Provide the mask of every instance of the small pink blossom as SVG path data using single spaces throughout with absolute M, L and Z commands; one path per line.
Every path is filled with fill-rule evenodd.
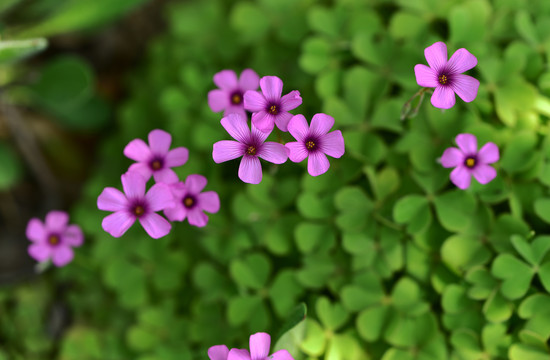
M 213 191 L 201 192 L 207 184 L 207 180 L 204 176 L 198 175 L 189 175 L 185 182 L 181 182 L 171 185 L 172 193 L 174 197 L 174 206 L 164 210 L 165 216 L 171 221 L 182 221 L 187 217 L 189 224 L 199 227 L 204 227 L 208 221 L 208 216 L 203 212 L 215 213 L 219 211 L 220 207 L 219 195 Z
M 463 48 L 457 50 L 447 62 L 447 46 L 442 42 L 437 42 L 425 49 L 425 56 L 429 66 L 421 64 L 417 64 L 414 69 L 417 82 L 420 86 L 436 88 L 431 98 L 431 102 L 433 106 L 444 109 L 448 109 L 454 106 L 455 102 L 455 92 L 464 102 L 471 102 L 476 98 L 480 82 L 476 79 L 470 76 L 462 74 L 463 72 L 471 69 L 477 65 L 477 58 L 467 50 Z
M 310 175 L 315 176 L 321 175 L 329 169 L 330 165 L 326 155 L 336 158 L 340 158 L 344 154 L 345 150 L 344 140 L 340 130 L 328 132 L 334 124 L 334 120 L 331 116 L 320 113 L 313 116 L 310 127 L 303 115 L 297 115 L 292 118 L 288 125 L 289 131 L 297 141 L 286 143 L 285 146 L 289 152 L 289 159 L 294 162 L 300 162 L 308 157 L 308 171 Z
M 294 109 L 299 106 L 302 102 L 299 91 L 295 90 L 281 97 L 283 87 L 283 83 L 281 79 L 275 76 L 263 76 L 260 80 L 261 93 L 256 91 L 247 91 L 244 96 L 244 108 L 253 112 L 251 123 L 262 132 L 270 133 L 276 124 L 279 129 L 286 132 L 288 123 L 293 115 L 287 111 Z
M 65 265 L 72 261 L 74 255 L 72 247 L 78 247 L 82 245 L 84 239 L 82 231 L 78 225 L 68 225 L 69 217 L 67 213 L 62 211 L 50 211 L 46 216 L 44 224 L 37 218 L 32 218 L 29 222 L 26 229 L 26 235 L 32 242 L 28 249 L 29 255 L 39 262 L 45 261 L 51 258 L 54 265 L 60 267 Z
M 218 163 L 242 157 L 240 164 L 238 175 L 241 180 L 247 183 L 256 184 L 260 183 L 262 179 L 262 170 L 259 158 L 277 164 L 284 163 L 288 158 L 284 145 L 274 142 L 264 142 L 269 134 L 258 130 L 253 123 L 250 131 L 246 119 L 237 114 L 231 114 L 226 117 L 222 118 L 221 123 L 228 133 L 237 141 L 227 140 L 223 140 L 215 143 L 213 147 L 213 160 Z
M 247 116 L 244 107 L 243 97 L 245 92 L 249 90 L 257 90 L 259 83 L 259 77 L 252 69 L 244 69 L 238 80 L 236 73 L 232 70 L 224 70 L 219 72 L 214 75 L 214 82 L 220 89 L 211 90 L 208 94 L 208 104 L 213 112 L 217 112 L 225 110 L 224 117 L 232 113 L 236 113 L 246 118 Z
M 260 332 L 250 336 L 249 343 L 250 353 L 244 349 L 231 349 L 226 360 L 294 360 L 290 353 L 284 349 L 277 351 L 271 355 L 269 355 L 271 338 L 269 334 Z
M 455 167 L 450 176 L 451 181 L 460 189 L 466 189 L 470 186 L 472 174 L 480 184 L 486 184 L 493 180 L 497 174 L 496 170 L 489 165 L 499 160 L 499 150 L 495 143 L 490 142 L 486 144 L 477 152 L 477 140 L 475 136 L 471 134 L 460 134 L 456 136 L 455 140 L 459 148 L 451 147 L 445 150 L 440 160 L 442 166 L 446 168 Z
M 178 147 L 170 150 L 172 138 L 170 134 L 162 130 L 157 129 L 150 132 L 148 136 L 149 146 L 142 139 L 134 139 L 126 146 L 123 152 L 125 156 L 138 162 L 133 164 L 129 167 L 128 171 L 135 171 L 139 173 L 144 177 L 146 181 L 153 175 L 156 182 L 174 183 L 179 180 L 176 174 L 171 168 L 183 165 L 188 161 L 188 150 L 183 147 Z
M 105 188 L 98 198 L 97 205 L 100 210 L 110 211 L 114 211 L 114 213 L 105 217 L 102 222 L 103 229 L 114 237 L 120 237 L 132 226 L 137 218 L 147 233 L 153 238 L 159 238 L 168 234 L 171 229 L 171 224 L 161 216 L 156 213 L 169 207 L 173 206 L 173 198 L 169 186 L 163 183 L 158 183 L 154 185 L 146 192 L 146 180 L 138 172 L 128 172 L 120 177 L 124 191 L 124 193 L 115 188 L 109 187 Z

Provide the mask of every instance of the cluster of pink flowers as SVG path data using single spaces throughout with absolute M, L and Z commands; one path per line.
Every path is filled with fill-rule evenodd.
M 344 140 L 340 130 L 331 131 L 335 121 L 331 116 L 321 113 L 315 114 L 309 124 L 303 114 L 294 115 L 289 112 L 302 104 L 301 92 L 294 90 L 283 96 L 283 81 L 275 76 L 265 76 L 261 78 L 251 69 L 245 69 L 238 78 L 233 70 L 224 70 L 214 75 L 214 82 L 219 88 L 208 92 L 208 104 L 214 112 L 225 111 L 220 123 L 234 140 L 224 140 L 214 143 L 212 155 L 216 164 L 242 157 L 237 176 L 246 183 L 257 184 L 263 179 L 260 159 L 276 164 L 282 164 L 288 159 L 296 163 L 308 159 L 308 173 L 317 176 L 327 172 L 330 166 L 327 156 L 339 159 L 345 152 Z M 204 176 L 193 174 L 181 182 L 172 168 L 184 165 L 188 161 L 189 151 L 183 147 L 170 149 L 172 138 L 169 133 L 159 129 L 149 132 L 147 145 L 142 139 L 134 139 L 124 148 L 123 155 L 135 161 L 121 177 L 123 191 L 110 187 L 105 188 L 96 200 L 99 210 L 114 212 L 102 220 L 102 228 L 114 237 L 121 237 L 137 220 L 152 238 L 159 238 L 168 234 L 172 226 L 170 222 L 188 220 L 189 224 L 202 228 L 209 221 L 205 212 L 216 213 L 220 207 L 218 194 L 213 191 L 202 192 L 208 182 Z M 477 66 L 477 58 L 464 48 L 457 50 L 448 60 L 446 44 L 437 42 L 425 49 L 425 56 L 429 66 L 417 64 L 414 69 L 417 83 L 424 88 L 420 92 L 435 87 L 431 101 L 436 108 L 449 109 L 455 105 L 455 94 L 468 103 L 476 98 L 480 83 L 477 79 L 461 73 Z M 31 242 L 27 252 L 40 263 L 51 259 L 56 266 L 64 266 L 74 258 L 72 247 L 82 246 L 84 236 L 79 226 L 68 224 L 68 214 L 62 211 L 51 211 L 46 215 L 45 224 L 35 217 L 28 222 L 26 233 Z M 490 141 L 478 151 L 477 138 L 471 134 L 460 134 L 455 138 L 458 148 L 452 147 L 445 150 L 440 160 L 443 167 L 455 168 L 450 175 L 451 181 L 462 190 L 470 186 L 472 176 L 483 185 L 496 178 L 496 170 L 489 165 L 499 160 L 499 148 Z M 270 335 L 259 333 L 250 337 L 252 360 L 265 359 L 269 347 Z M 233 353 L 242 360 L 250 360 L 242 350 L 234 349 L 230 351 L 219 346 L 208 350 L 212 360 L 224 360 Z M 281 132 L 288 132 L 296 141 L 285 143 L 266 141 L 276 125 Z M 145 186 L 152 176 L 155 182 L 148 191 Z M 288 353 L 278 352 L 281 358 L 292 359 Z M 249 126 L 247 111 L 252 113 Z
M 283 81 L 275 76 L 258 77 L 254 71 L 245 69 L 238 80 L 234 71 L 224 70 L 214 75 L 214 82 L 220 88 L 209 92 L 209 105 L 214 112 L 225 110 L 221 124 L 234 140 L 222 140 L 214 144 L 212 156 L 215 162 L 219 163 L 242 157 L 239 168 L 238 175 L 243 182 L 257 184 L 262 181 L 262 170 L 259 158 L 275 164 L 283 164 L 289 157 L 292 162 L 301 162 L 308 157 L 308 171 L 310 175 L 317 176 L 326 172 L 330 166 L 326 155 L 339 159 L 345 152 L 344 140 L 340 130 L 329 132 L 334 124 L 334 119 L 330 116 L 322 113 L 314 115 L 310 126 L 303 115 L 294 115 L 289 112 L 303 103 L 299 91 L 294 90 L 282 97 Z M 276 125 L 281 132 L 288 132 L 298 141 L 285 143 L 266 141 Z M 252 112 L 250 128 L 245 110 Z M 261 92 L 256 91 L 259 85 Z
M 295 360 L 288 351 L 284 349 L 277 351 L 271 355 L 269 355 L 271 342 L 271 338 L 269 334 L 261 332 L 250 336 L 249 341 L 249 346 L 250 350 L 233 348 L 234 349 L 229 350 L 226 345 L 217 345 L 213 346 L 208 349 L 208 355 L 210 360 Z
M 105 188 L 99 196 L 96 204 L 100 210 L 115 212 L 105 217 L 102 222 L 103 229 L 114 237 L 120 237 L 138 220 L 147 233 L 153 238 L 159 238 L 168 234 L 172 226 L 169 221 L 182 221 L 187 218 L 189 224 L 200 227 L 206 226 L 209 217 L 203 212 L 216 213 L 220 206 L 218 194 L 213 191 L 202 192 L 207 182 L 206 178 L 200 175 L 189 175 L 185 181 L 180 181 L 177 175 L 171 168 L 183 165 L 187 162 L 189 151 L 183 147 L 178 147 L 170 150 L 172 139 L 170 134 L 162 130 L 157 129 L 150 132 L 148 136 L 149 144 L 140 139 L 132 140 L 125 148 L 123 152 L 126 157 L 136 161 L 121 178 L 122 185 L 124 192 L 112 187 Z M 156 183 L 146 192 L 146 183 L 152 176 Z M 162 210 L 167 219 L 158 214 Z
M 461 73 L 471 69 L 477 65 L 477 58 L 464 48 L 458 49 L 447 61 L 447 46 L 442 42 L 436 42 L 425 49 L 425 56 L 429 66 L 417 64 L 414 69 L 417 82 L 421 87 L 436 88 L 431 98 L 432 106 L 443 109 L 449 109 L 455 105 L 455 93 L 466 102 L 472 102 L 476 97 L 480 83 L 477 79 Z M 446 168 L 455 168 L 450 175 L 451 182 L 461 189 L 465 190 L 470 187 L 472 175 L 480 184 L 486 184 L 495 178 L 497 174 L 495 169 L 489 165 L 499 160 L 500 156 L 498 148 L 493 142 L 486 143 L 478 152 L 477 139 L 473 134 L 458 134 L 455 140 L 459 148 L 451 147 L 446 149 L 440 159 L 441 164 Z

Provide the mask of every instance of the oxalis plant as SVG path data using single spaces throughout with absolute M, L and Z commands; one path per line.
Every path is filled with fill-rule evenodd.
M 474 1 L 452 4 L 390 2 L 392 6 L 356 1 L 339 1 L 329 5 L 265 0 L 256 2 L 205 1 L 170 5 L 167 14 L 170 32 L 155 43 L 140 74 L 131 79 L 132 96 L 120 110 L 118 130 L 106 138 L 97 168 L 83 191 L 82 198 L 71 211 L 52 210 L 43 219 L 33 218 L 28 222 L 29 254 L 41 263 L 42 276 L 56 277 L 70 286 L 65 300 L 74 308 L 74 318 L 59 344 L 63 359 L 202 359 L 219 360 L 324 358 L 328 360 L 545 359 L 549 357 L 550 254 L 549 218 L 550 152 L 548 90 L 545 84 L 548 37 L 543 28 L 550 8 L 541 2 L 524 9 L 505 2 Z M 57 268 L 45 272 L 49 259 Z

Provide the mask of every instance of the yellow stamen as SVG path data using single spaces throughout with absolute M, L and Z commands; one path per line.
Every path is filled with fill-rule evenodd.
M 246 151 L 247 154 L 250 155 L 256 155 L 257 150 L 256 149 L 254 146 L 249 146 Z

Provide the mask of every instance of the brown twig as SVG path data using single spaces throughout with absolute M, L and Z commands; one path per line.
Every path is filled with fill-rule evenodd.
M 29 167 L 34 174 L 44 195 L 51 198 L 56 196 L 58 192 L 57 182 L 39 148 L 36 140 L 32 133 L 27 126 L 19 111 L 4 98 L 0 99 L 2 112 L 7 126 L 13 137 L 15 143 Z

